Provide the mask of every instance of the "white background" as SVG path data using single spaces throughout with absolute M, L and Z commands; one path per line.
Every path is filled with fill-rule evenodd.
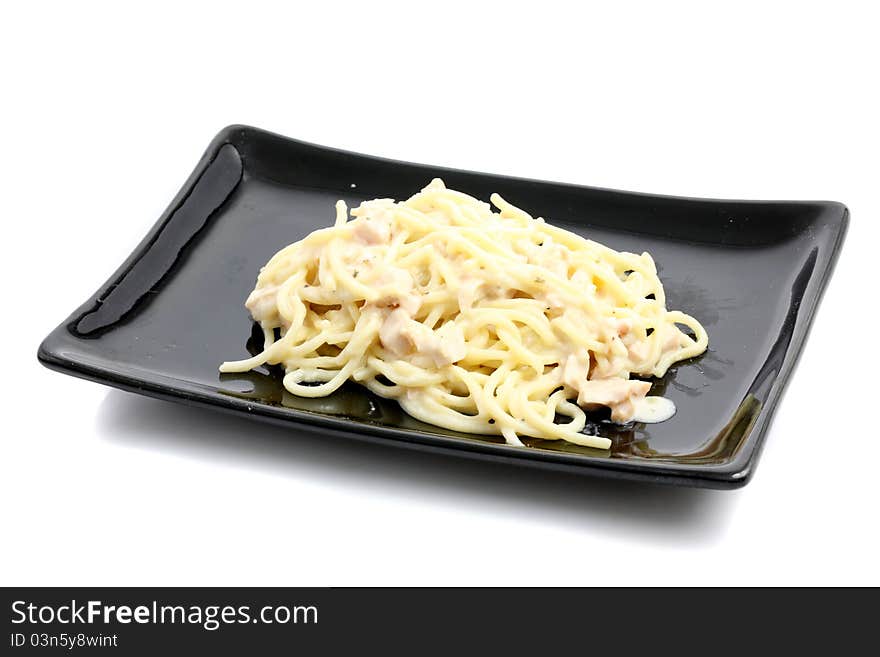
M 3 243 L 2 256 L 3 431 L 0 465 L 0 583 L 28 585 L 689 584 L 880 584 L 878 522 L 877 342 L 877 250 L 880 239 L 880 123 L 878 22 L 865 3 L 731 3 L 726 11 L 701 3 L 611 3 L 571 10 L 578 3 L 457 3 L 436 1 L 424 7 L 367 2 L 321 10 L 246 2 L 123 8 L 127 3 L 14 3 L 5 9 L 0 30 Z M 735 492 L 670 489 L 517 470 L 342 441 L 322 440 L 112 390 L 48 371 L 35 360 L 38 342 L 107 278 L 160 215 L 216 132 L 229 123 L 247 123 L 312 142 L 404 160 L 598 186 L 692 196 L 840 200 L 853 212 L 849 236 L 797 370 L 779 409 L 753 483 Z

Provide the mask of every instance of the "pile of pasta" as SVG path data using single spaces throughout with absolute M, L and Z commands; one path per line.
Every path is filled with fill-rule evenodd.
M 619 252 L 533 217 L 493 193 L 490 204 L 446 187 L 436 179 L 402 203 L 387 198 L 366 201 L 349 213 L 342 200 L 336 204 L 336 223 L 284 248 L 264 266 L 245 305 L 265 333 L 264 350 L 252 358 L 222 363 L 221 372 L 242 372 L 267 364 L 284 366 L 284 388 L 303 397 L 327 396 L 351 379 L 378 395 L 396 400 L 409 415 L 431 424 L 471 434 L 501 434 L 509 444 L 521 445 L 520 436 L 563 440 L 590 447 L 608 448 L 609 439 L 584 433 L 586 410 L 609 407 L 612 421 L 624 423 L 640 416 L 651 383 L 634 377 L 662 377 L 671 364 L 703 353 L 709 341 L 702 324 L 683 312 L 666 309 L 664 290 L 651 255 Z

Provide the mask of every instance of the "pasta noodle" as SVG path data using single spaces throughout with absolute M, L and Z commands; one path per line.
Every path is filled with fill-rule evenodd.
M 664 398 L 646 397 L 651 382 L 629 377 L 661 377 L 673 363 L 704 353 L 709 341 L 699 321 L 677 310 L 667 311 L 664 290 L 650 255 L 619 252 L 533 217 L 493 193 L 490 205 L 446 187 L 438 178 L 405 202 L 379 199 L 364 202 L 349 215 L 344 201 L 336 204 L 336 223 L 282 249 L 264 266 L 245 305 L 264 331 L 264 351 L 251 358 L 221 364 L 222 372 L 241 372 L 266 364 L 283 364 L 285 388 L 297 396 L 327 396 L 351 379 L 380 396 L 397 400 L 409 415 L 431 424 L 471 434 L 501 434 L 509 444 L 521 445 L 520 436 L 562 440 L 591 447 L 608 448 L 609 439 L 585 434 L 586 409 L 609 407 L 613 422 L 660 420 L 675 410 Z M 693 338 L 678 327 L 690 328 Z

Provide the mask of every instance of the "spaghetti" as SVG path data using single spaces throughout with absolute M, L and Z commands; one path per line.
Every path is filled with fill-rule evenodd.
M 562 440 L 595 448 L 609 448 L 609 439 L 583 434 L 587 410 L 608 406 L 613 422 L 662 420 L 675 411 L 670 401 L 646 396 L 651 382 L 629 377 L 661 377 L 673 363 L 704 353 L 709 341 L 699 321 L 677 310 L 666 310 L 664 290 L 650 255 L 619 252 L 533 217 L 493 193 L 490 205 L 448 188 L 437 178 L 421 191 L 402 203 L 387 199 L 368 200 L 350 213 L 342 200 L 336 203 L 336 225 L 316 231 L 279 251 L 262 270 L 245 305 L 265 333 L 264 351 L 249 359 L 222 363 L 222 372 L 241 372 L 266 364 L 283 364 L 285 388 L 297 396 L 327 396 L 351 379 L 381 396 L 397 400 L 408 414 L 427 423 L 471 434 L 501 434 L 509 444 L 521 445 L 520 436 Z M 693 338 L 678 327 L 690 328 Z

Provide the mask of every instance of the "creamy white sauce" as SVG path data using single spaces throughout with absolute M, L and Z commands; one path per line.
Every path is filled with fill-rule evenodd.
M 637 422 L 650 423 L 655 423 L 662 422 L 669 419 L 675 414 L 676 410 L 674 403 L 670 400 L 664 397 L 656 396 L 650 396 L 634 400 L 635 411 L 632 420 Z

